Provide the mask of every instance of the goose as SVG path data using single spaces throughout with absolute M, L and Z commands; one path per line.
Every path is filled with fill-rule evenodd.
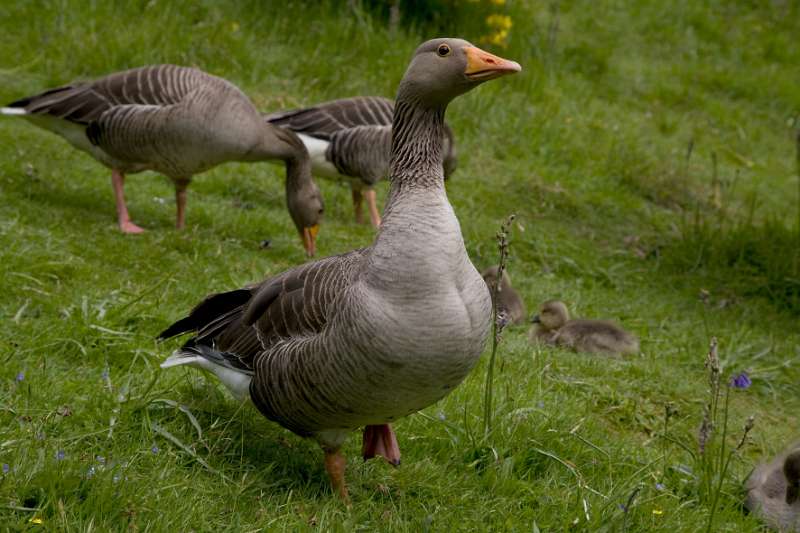
M 750 511 L 755 513 L 771 527 L 782 532 L 800 532 L 800 441 L 797 441 L 768 463 L 763 463 L 756 468 L 745 483 L 746 494 L 745 505 Z
M 264 115 L 265 120 L 271 124 L 289 129 L 297 133 L 310 153 L 315 174 L 327 178 L 350 181 L 356 221 L 362 223 L 361 207 L 363 198 L 366 199 L 372 225 L 377 228 L 380 224 L 380 213 L 378 209 L 374 185 L 381 179 L 388 176 L 391 147 L 391 130 L 394 102 L 388 98 L 373 96 L 360 96 L 324 102 L 310 107 L 272 113 Z M 456 168 L 457 162 L 453 133 L 445 123 L 444 162 L 444 175 L 446 180 Z
M 531 318 L 534 325 L 531 329 L 529 336 L 531 341 L 569 348 L 577 352 L 602 353 L 611 355 L 622 354 L 637 354 L 639 350 L 639 343 L 637 338 L 613 322 L 601 320 L 577 319 L 570 319 L 569 312 L 565 304 L 561 301 L 551 300 L 542 304 L 539 313 Z
M 193 176 L 227 161 L 246 161 L 283 160 L 286 165 L 286 198 L 291 217 L 300 234 L 307 253 L 313 256 L 323 205 L 319 190 L 312 178 L 309 155 L 300 139 L 288 130 L 266 124 L 248 97 L 231 82 L 194 68 L 164 64 L 136 68 L 111 74 L 91 82 L 68 85 L 15 101 L 0 109 L 0 113 L 26 119 L 36 125 L 61 136 L 76 148 L 88 153 L 111 170 L 119 227 L 125 233 L 140 233 L 144 230 L 131 221 L 124 197 L 125 175 L 150 169 L 168 176 L 175 184 L 177 211 L 176 226 L 179 230 L 185 226 L 186 189 Z
M 517 325 L 525 322 L 527 317 L 525 305 L 518 293 L 514 289 L 511 284 L 511 280 L 506 271 L 504 271 L 501 280 L 498 295 L 497 311 L 505 311 L 511 324 Z M 488 268 L 481 274 L 489 288 L 491 294 L 494 295 L 494 287 L 497 283 L 499 267 L 496 265 Z
M 344 479 L 345 459 L 340 449 L 348 434 L 363 426 L 362 453 L 365 460 L 378 455 L 397 466 L 401 457 L 392 422 L 433 404 L 454 389 L 474 367 L 484 347 L 491 320 L 491 298 L 486 285 L 468 257 L 458 221 L 446 195 L 443 176 L 443 136 L 445 108 L 452 99 L 486 81 L 521 70 L 519 64 L 494 56 L 461 39 L 442 38 L 424 42 L 416 51 L 399 86 L 393 118 L 390 189 L 382 223 L 371 246 L 307 263 L 244 288 L 210 296 L 158 336 L 163 339 L 191 331 L 195 335 L 160 365 L 165 368 L 187 365 L 211 371 L 236 397 L 249 399 L 265 417 L 302 436 L 316 439 L 325 453 L 324 463 L 334 491 L 347 502 L 348 494 Z

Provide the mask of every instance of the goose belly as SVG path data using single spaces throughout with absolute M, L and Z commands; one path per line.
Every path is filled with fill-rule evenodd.
M 448 287 L 423 300 L 409 299 L 399 306 L 375 294 L 360 293 L 354 286 L 353 299 L 358 305 L 341 304 L 349 310 L 336 316 L 325 333 L 307 342 L 302 342 L 272 357 L 267 371 L 257 378 L 266 381 L 259 387 L 267 397 L 255 402 L 268 417 L 301 434 L 387 423 L 422 409 L 438 401 L 458 386 L 473 368 L 482 352 L 489 329 L 491 303 L 488 289 L 476 270 L 472 288 Z

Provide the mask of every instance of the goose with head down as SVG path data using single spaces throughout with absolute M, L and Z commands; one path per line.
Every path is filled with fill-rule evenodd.
M 447 38 L 428 41 L 418 48 L 400 84 L 394 111 L 389 194 L 383 220 L 374 242 L 369 247 L 307 263 L 246 288 L 207 297 L 185 317 L 160 334 L 162 339 L 193 330 L 195 335 L 161 365 L 167 367 L 187 364 L 211 371 L 238 397 L 250 398 L 263 415 L 302 436 L 314 438 L 325 451 L 325 465 L 335 491 L 347 499 L 344 477 L 345 460 L 339 449 L 350 432 L 363 426 L 363 458 L 379 455 L 397 465 L 401 456 L 391 422 L 435 403 L 459 385 L 479 359 L 488 334 L 491 317 L 491 298 L 486 285 L 467 255 L 460 226 L 445 192 L 443 170 L 444 113 L 449 101 L 483 82 L 521 70 L 519 64 L 491 55 L 463 40 Z
M 316 236 L 323 210 L 322 199 L 318 188 L 312 179 L 310 157 L 301 140 L 290 131 L 265 123 L 248 97 L 230 82 L 197 69 L 172 65 L 155 65 L 118 72 L 91 82 L 64 86 L 16 101 L 0 109 L 0 114 L 18 116 L 61 136 L 76 148 L 86 152 L 111 169 L 119 228 L 126 233 L 139 233 L 144 230 L 131 221 L 124 197 L 125 175 L 151 169 L 166 175 L 175 183 L 177 212 L 175 226 L 179 229 L 185 225 L 186 189 L 193 176 L 227 161 L 248 161 L 283 160 L 286 165 L 286 197 L 288 209 L 308 254 L 314 255 Z
M 391 150 L 391 131 L 394 102 L 387 98 L 372 96 L 360 96 L 324 102 L 310 107 L 266 114 L 264 118 L 271 124 L 281 126 L 297 133 L 310 153 L 315 174 L 332 179 L 349 180 L 351 186 L 356 222 L 362 223 L 361 200 L 366 199 L 372 225 L 376 227 L 380 225 L 380 217 L 374 187 L 378 181 L 388 176 Z M 452 130 L 445 123 L 444 132 L 444 177 L 448 178 L 456 168 L 457 160 Z

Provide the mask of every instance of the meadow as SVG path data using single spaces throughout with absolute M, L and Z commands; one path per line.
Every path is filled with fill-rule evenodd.
M 485 435 L 483 412 L 487 356 L 449 398 L 396 424 L 403 465 L 360 460 L 360 439 L 354 434 L 345 445 L 352 505 L 349 509 L 331 493 L 318 446 L 264 420 L 251 406 L 238 404 L 212 379 L 195 370 L 160 370 L 159 365 L 179 342 L 156 343 L 155 336 L 207 293 L 235 288 L 306 260 L 285 206 L 282 166 L 229 163 L 197 177 L 189 190 L 187 229 L 174 231 L 173 187 L 152 172 L 129 177 L 125 191 L 133 220 L 149 231 L 129 237 L 116 230 L 108 170 L 53 135 L 6 116 L 0 122 L 0 527 L 12 531 L 256 531 L 261 530 L 759 531 L 759 521 L 742 510 L 742 482 L 755 464 L 796 438 L 800 421 L 800 181 L 795 136 L 800 123 L 800 4 L 791 1 L 627 2 L 555 1 L 431 2 L 418 18 L 401 10 L 401 23 L 391 25 L 380 1 L 92 2 L 35 0 L 6 2 L 0 11 L 0 103 L 129 67 L 166 62 L 200 67 L 239 85 L 264 112 L 358 94 L 392 96 L 416 45 L 435 35 L 459 35 L 523 65 L 523 73 L 484 85 L 452 103 L 446 116 L 456 135 L 460 166 L 446 185 L 472 259 L 479 270 L 497 262 L 496 232 L 511 212 L 509 274 L 531 311 L 550 297 L 567 301 L 577 316 L 613 318 L 641 337 L 642 354 L 618 360 L 529 345 L 526 326 L 505 329 L 498 349 L 494 380 L 493 431 Z M 348 188 L 319 179 L 327 208 L 317 250 L 322 257 L 370 244 L 374 229 L 354 224 Z M 712 336 L 718 340 L 723 397 L 729 393 L 725 438 L 718 423 L 704 458 L 698 451 L 698 431 L 710 392 L 706 356 Z M 483 43 L 488 13 L 509 15 L 512 25 L 503 43 Z M 736 449 L 748 416 L 755 424 L 724 474 L 708 460 Z M 746 370 L 753 383 L 748 389 L 728 388 L 728 378 Z

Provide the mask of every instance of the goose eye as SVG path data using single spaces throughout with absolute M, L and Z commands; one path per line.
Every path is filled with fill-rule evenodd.
M 442 57 L 449 55 L 451 51 L 450 47 L 446 44 L 443 44 L 438 47 L 437 54 Z

